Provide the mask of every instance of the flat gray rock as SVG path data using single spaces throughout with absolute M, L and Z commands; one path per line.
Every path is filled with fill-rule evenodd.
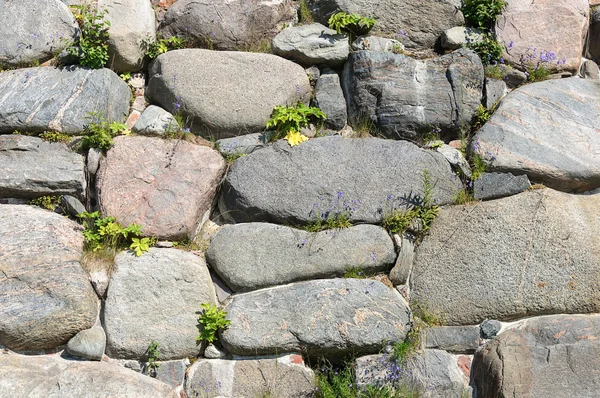
M 512 173 L 483 173 L 478 179 L 473 182 L 474 198 L 480 200 L 489 200 L 514 195 L 526 191 L 531 185 L 527 176 L 527 175 L 514 176 Z
M 600 106 L 600 81 L 576 78 L 568 78 L 541 82 L 524 86 L 512 92 L 504 98 L 499 107 L 489 120 L 476 134 L 471 144 L 476 153 L 488 163 L 487 171 L 510 172 L 517 174 L 527 174 L 531 181 L 540 182 L 549 187 L 561 190 L 585 191 L 600 187 L 600 158 L 598 154 L 600 150 L 600 120 L 597 116 L 597 111 Z
M 309 100 L 311 89 L 307 75 L 301 66 L 293 62 L 271 54 L 204 50 L 198 49 L 175 50 L 161 55 L 150 65 L 149 73 L 150 77 L 147 94 L 151 100 L 171 112 L 179 109 L 191 130 L 218 139 L 262 131 L 270 118 L 274 107 L 280 105 L 292 105 L 300 101 L 305 103 Z
M 315 106 L 321 109 L 326 114 L 325 125 L 331 129 L 340 130 L 346 125 L 347 119 L 347 106 L 343 91 L 340 84 L 340 80 L 338 74 L 332 70 L 325 70 L 320 75 L 315 87 L 315 99 L 314 97 Z
M 442 313 L 448 325 L 460 325 L 477 324 L 486 319 L 509 320 L 527 316 L 556 313 L 599 313 L 597 277 L 600 267 L 600 248 L 589 243 L 597 241 L 600 231 L 600 219 L 597 210 L 600 205 L 600 195 L 573 195 L 545 189 L 526 192 L 506 198 L 464 206 L 455 206 L 443 208 L 427 236 L 418 248 L 411 278 L 411 298 L 426 304 L 432 310 Z M 462 285 L 470 288 L 457 290 Z
M 174 132 L 178 131 L 180 127 L 172 114 L 157 106 L 151 105 L 147 108 L 146 108 L 132 128 L 132 131 L 138 134 L 148 136 L 163 136 L 169 132 Z
M 351 353 L 374 353 L 379 351 L 387 341 L 403 340 L 409 329 L 410 308 L 398 292 L 375 280 L 363 279 L 333 279 L 303 282 L 236 295 L 226 307 L 231 324 L 221 335 L 221 342 L 230 353 L 237 355 L 257 355 L 300 351 L 320 357 L 339 358 Z
M 484 94 L 483 105 L 488 109 L 494 109 L 498 104 L 507 94 L 507 85 L 505 81 L 496 79 L 486 78 L 484 84 Z
M 254 133 L 252 134 L 243 135 L 235 137 L 221 139 L 216 141 L 216 146 L 222 154 L 233 155 L 249 154 L 266 146 L 265 133 Z
M 517 327 L 509 330 L 492 340 L 474 356 L 471 373 L 478 396 L 489 397 L 514 396 L 548 397 L 565 398 L 575 397 L 590 398 L 597 397 L 600 386 L 600 315 L 557 315 L 528 319 Z
M 480 328 L 477 324 L 470 326 L 452 326 L 430 327 L 425 330 L 425 348 L 430 348 L 442 350 L 455 353 L 466 353 L 471 354 L 475 352 L 479 345 L 480 333 Z
M 31 199 L 46 195 L 70 195 L 82 199 L 85 193 L 86 186 L 85 163 L 84 157 L 69 150 L 65 144 L 45 142 L 41 138 L 18 135 L 0 135 L 0 186 L 0 197 L 21 198 Z
M 379 223 L 386 209 L 405 206 L 409 202 L 420 198 L 423 193 L 423 171 L 429 171 L 431 184 L 435 184 L 432 200 L 439 204 L 452 203 L 461 185 L 458 178 L 454 178 L 449 164 L 441 154 L 419 148 L 415 145 L 405 141 L 394 141 L 375 138 L 361 139 L 344 139 L 340 137 L 325 137 L 310 140 L 292 148 L 286 141 L 280 141 L 273 145 L 237 160 L 231 169 L 224 183 L 220 204 L 221 211 L 239 222 L 260 221 L 280 223 L 305 223 L 337 214 L 337 210 L 347 212 L 352 222 Z
M 197 319 L 203 303 L 216 304 L 215 291 L 206 264 L 202 258 L 191 253 L 176 249 L 152 249 L 138 258 L 130 252 L 121 252 L 115 259 L 115 270 L 112 275 L 105 303 L 104 324 L 107 337 L 106 351 L 108 356 L 124 359 L 142 359 L 152 340 L 158 342 L 159 346 L 160 359 L 165 360 L 198 356 L 201 346 L 195 342 L 199 332 Z
M 97 316 L 97 298 L 80 263 L 83 249 L 83 237 L 80 225 L 60 215 L 35 207 L 20 205 L 0 205 L 0 299 L 0 343 L 14 350 L 39 350 L 52 349 L 65 343 L 77 333 L 93 326 Z
M 106 335 L 103 328 L 100 326 L 95 326 L 91 328 L 80 332 L 70 339 L 67 345 L 67 350 L 71 355 L 94 360 L 101 360 L 104 354 L 106 343 Z
M 351 268 L 370 273 L 386 270 L 394 261 L 396 256 L 392 240 L 383 228 L 372 225 L 359 225 L 351 228 L 314 233 L 279 225 L 263 223 L 245 223 L 247 224 L 226 225 L 212 240 L 206 255 L 211 268 L 236 292 L 246 291 L 303 280 L 341 276 Z
M 442 135 L 455 137 L 461 129 L 469 125 L 481 103 L 484 74 L 480 58 L 473 51 L 466 49 L 461 49 L 443 56 L 423 61 L 411 58 L 405 55 L 387 52 L 365 51 L 352 52 L 344 67 L 342 85 L 348 105 L 348 116 L 351 123 L 360 123 L 365 120 L 371 121 L 385 137 L 396 139 L 414 139 L 422 136 L 434 127 L 440 128 Z
M 57 131 L 74 135 L 80 133 L 90 121 L 90 112 L 101 112 L 108 120 L 123 122 L 128 114 L 131 92 L 128 86 L 119 76 L 109 69 L 90 69 L 71 66 L 62 68 L 43 67 L 12 70 L 0 73 L 0 133 L 11 133 L 15 131 L 39 133 L 45 131 Z

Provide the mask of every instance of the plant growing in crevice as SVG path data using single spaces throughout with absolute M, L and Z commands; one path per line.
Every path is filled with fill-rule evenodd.
M 219 330 L 225 329 L 231 324 L 230 320 L 226 319 L 227 312 L 209 303 L 204 303 L 200 305 L 204 311 L 199 315 L 198 322 L 202 327 L 200 334 L 197 338 L 197 342 L 205 341 L 211 343 L 218 339 L 217 334 Z
M 504 48 L 502 44 L 497 41 L 493 33 L 488 32 L 486 33 L 482 33 L 480 38 L 477 40 L 468 40 L 466 46 L 476 52 L 479 56 L 484 66 L 494 65 L 501 61 Z
M 327 198 L 327 203 L 325 203 L 326 199 L 323 195 L 319 197 L 319 201 L 314 204 L 312 209 L 309 214 L 313 218 L 306 226 L 298 226 L 298 228 L 311 232 L 317 232 L 325 230 L 347 228 L 353 225 L 350 220 L 353 212 L 357 210 L 363 201 L 354 199 L 349 200 L 344 198 L 344 193 L 341 191 L 337 191 L 333 200 Z
M 186 48 L 187 44 L 186 40 L 177 36 L 173 36 L 167 39 L 162 38 L 158 38 L 153 41 L 151 39 L 147 39 L 143 42 L 147 48 L 145 53 L 150 59 L 154 59 L 160 55 L 169 51 Z
M 147 363 L 146 367 L 150 376 L 155 377 L 156 375 L 156 371 L 160 368 L 160 364 L 158 363 L 160 360 L 159 346 L 158 342 L 153 340 L 149 346 L 146 351 Z
M 471 26 L 479 28 L 484 30 L 491 29 L 496 20 L 509 3 L 503 0 L 465 0 L 462 9 L 462 13 Z
M 308 107 L 300 102 L 293 106 L 276 106 L 273 110 L 271 117 L 266 124 L 266 129 L 274 129 L 267 137 L 267 141 L 272 141 L 284 138 L 294 142 L 303 139 L 297 137 L 301 129 L 308 126 L 310 122 L 317 122 L 318 120 L 325 119 L 326 115 L 317 107 Z
M 125 124 L 119 122 L 106 120 L 101 112 L 91 112 L 88 116 L 90 123 L 85 128 L 83 133 L 84 135 L 81 141 L 81 150 L 87 150 L 91 148 L 97 148 L 105 152 L 111 148 L 114 143 L 113 138 L 119 135 L 126 135 L 130 134 L 130 131 Z
M 308 4 L 307 0 L 300 0 L 298 9 L 298 13 L 299 23 L 302 24 L 310 24 L 314 23 L 314 18 Z
M 537 82 L 547 80 L 551 73 L 550 66 L 555 60 L 557 65 L 566 64 L 566 59 L 556 61 L 558 56 L 555 52 L 544 50 L 538 53 L 536 48 L 532 49 L 529 47 L 525 53 L 521 55 L 520 60 L 521 68 L 524 70 L 529 82 Z
M 109 60 L 108 49 L 108 44 L 110 23 L 104 19 L 108 10 L 97 10 L 90 4 L 85 3 L 81 5 L 70 6 L 75 18 L 78 23 L 81 30 L 81 35 L 77 41 L 67 48 L 68 53 L 78 58 L 80 64 L 95 69 L 103 68 Z
M 55 211 L 60 205 L 61 200 L 62 196 L 57 196 L 48 195 L 42 196 L 31 200 L 27 203 L 30 205 L 37 206 L 51 211 Z
M 339 34 L 344 33 L 348 33 L 351 42 L 353 42 L 356 37 L 367 34 L 373 27 L 376 23 L 376 19 L 370 17 L 366 17 L 355 14 L 349 14 L 345 12 L 339 12 L 334 14 L 329 18 L 328 23 L 330 28 L 337 31 Z

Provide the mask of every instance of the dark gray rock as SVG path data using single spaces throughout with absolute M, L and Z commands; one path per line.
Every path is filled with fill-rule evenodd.
M 593 61 L 589 60 L 585 60 L 582 64 L 580 70 L 580 76 L 584 78 L 597 80 L 600 79 L 600 70 L 597 64 Z
M 505 81 L 496 79 L 486 78 L 484 83 L 484 94 L 483 105 L 488 109 L 492 109 L 498 104 L 500 100 L 506 96 L 507 92 L 507 85 Z
M 466 353 L 473 354 L 479 345 L 480 331 L 480 327 L 476 325 L 474 326 L 453 326 L 431 327 L 426 329 L 425 334 L 425 348 L 429 348 L 438 349 L 455 353 Z
M 325 231 L 314 233 L 279 225 L 264 223 L 248 223 L 244 224 L 227 225 L 213 238 L 206 254 L 207 260 L 213 270 L 236 292 L 246 291 L 303 280 L 341 276 L 351 268 L 371 273 L 386 270 L 394 261 L 396 257 L 392 240 L 383 228 L 371 225 L 360 225 L 345 229 Z
M 237 295 L 226 307 L 231 324 L 221 335 L 221 342 L 230 353 L 238 355 L 257 355 L 300 351 L 321 357 L 340 358 L 349 353 L 376 353 L 389 341 L 403 340 L 409 328 L 410 309 L 398 292 L 375 280 L 363 279 L 333 279 L 303 282 Z
M 72 196 L 66 195 L 61 196 L 61 207 L 64 208 L 68 215 L 75 217 L 79 214 L 86 212 L 85 206 L 76 198 Z
M 359 123 L 365 119 L 370 120 L 387 137 L 397 139 L 414 139 L 431 130 L 432 126 L 439 128 L 444 136 L 457 136 L 460 129 L 469 125 L 481 101 L 483 86 L 483 67 L 480 59 L 472 50 L 460 49 L 450 54 L 424 61 L 414 59 L 404 55 L 386 52 L 364 51 L 353 52 L 344 67 L 342 85 L 348 105 L 348 115 L 351 123 Z
M 600 309 L 596 277 L 600 269 L 600 248 L 589 244 L 600 234 L 600 219 L 597 215 L 597 209 L 600 204 L 600 195 L 573 195 L 542 188 L 506 198 L 469 205 L 443 208 L 428 234 L 418 247 L 411 277 L 411 298 L 427 305 L 431 310 L 445 315 L 446 325 L 473 325 L 488 319 L 509 320 L 531 315 L 558 313 L 597 313 Z M 458 289 L 467 285 L 469 289 Z
M 96 296 L 80 263 L 83 252 L 83 238 L 80 225 L 60 215 L 34 207 L 19 205 L 0 205 L 0 309 L 0 343 L 14 350 L 37 350 L 52 349 L 65 343 L 77 333 L 93 326 L 98 312 Z M 1 396 L 24 396 L 18 394 Z
M 65 144 L 45 142 L 41 138 L 18 135 L 0 135 L 0 183 L 0 197 L 25 198 L 30 199 L 46 195 L 71 195 L 82 199 L 86 189 L 85 162 L 82 156 L 69 150 Z
M 502 323 L 496 320 L 489 320 L 485 319 L 480 325 L 481 337 L 485 339 L 490 339 L 497 335 L 500 331 L 502 327 Z
M 586 49 L 585 56 L 590 59 L 596 62 L 596 63 L 600 62 L 600 8 L 596 7 L 590 10 L 590 22 L 589 29 L 586 41 L 587 41 L 585 49 Z
M 600 144 L 600 136 L 597 132 L 600 127 L 600 119 L 595 116 L 600 103 L 600 81 L 587 79 L 568 78 L 557 80 L 550 80 L 524 86 L 510 93 L 501 103 L 499 107 L 489 120 L 476 134 L 471 144 L 476 153 L 488 163 L 487 171 L 508 172 L 516 174 L 526 174 L 531 180 L 556 189 L 584 191 L 600 187 L 600 158 L 596 155 Z M 578 133 L 567 134 L 570 130 Z
M 67 351 L 72 355 L 93 360 L 101 360 L 104 354 L 106 343 L 106 336 L 104 330 L 101 326 L 95 326 L 91 328 L 80 332 L 70 339 L 67 345 Z
M 41 0 L 30 3 L 21 1 L 0 1 L 0 69 L 11 67 L 22 67 L 42 63 L 52 58 L 79 36 L 80 31 L 73 15 L 63 3 L 57 0 Z
M 75 67 L 39 67 L 8 71 L 0 74 L 0 133 L 11 133 L 16 130 L 23 132 L 59 131 L 68 134 L 79 134 L 90 121 L 90 112 L 101 112 L 108 120 L 123 122 L 128 114 L 131 92 L 127 84 L 117 75 L 109 69 L 91 69 Z
M 479 397 L 527 396 L 536 397 L 555 397 L 559 398 L 578 397 L 592 398 L 598 396 L 600 376 L 600 315 L 556 315 L 525 320 L 522 324 L 503 333 L 498 337 L 492 340 L 474 356 L 471 375 Z
M 254 133 L 230 138 L 221 139 L 216 141 L 216 146 L 221 153 L 225 155 L 229 155 L 250 154 L 256 150 L 264 148 L 266 145 L 265 133 Z
M 347 120 L 347 110 L 346 101 L 340 83 L 339 75 L 335 72 L 327 69 L 322 72 L 316 84 L 315 91 L 315 106 L 319 107 L 326 115 L 325 123 L 327 127 L 338 130 L 342 129 L 346 124 Z
M 514 195 L 526 191 L 531 185 L 527 176 L 527 175 L 514 176 L 512 173 L 483 173 L 478 179 L 474 181 L 473 190 L 474 188 L 474 198 L 480 200 L 489 200 Z
M 174 132 L 178 131 L 180 127 L 172 114 L 157 106 L 151 105 L 142 112 L 142 114 L 133 127 L 132 131 L 140 135 L 155 136 L 163 136 L 169 132 Z
M 396 141 L 373 138 L 363 139 L 344 139 L 340 137 L 324 137 L 310 140 L 292 148 L 284 141 L 238 159 L 232 167 L 225 181 L 219 206 L 221 211 L 238 222 L 259 221 L 282 223 L 306 223 L 335 214 L 338 210 L 347 212 L 352 222 L 380 223 L 385 210 L 406 205 L 407 201 L 418 199 L 423 193 L 423 171 L 429 171 L 430 183 L 435 185 L 432 200 L 440 204 L 452 203 L 461 185 L 458 179 L 454 178 L 449 164 L 441 154 L 419 148 L 415 145 L 405 141 Z M 390 194 L 393 198 L 387 199 Z

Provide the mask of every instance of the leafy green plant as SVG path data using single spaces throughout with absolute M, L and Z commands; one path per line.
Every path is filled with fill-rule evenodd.
M 172 50 L 182 49 L 187 46 L 187 42 L 185 39 L 173 36 L 167 39 L 159 38 L 154 41 L 146 41 L 146 45 L 148 46 L 148 50 L 146 51 L 146 55 L 151 59 L 155 58 L 162 54 Z
M 159 346 L 158 342 L 153 340 L 149 346 L 146 352 L 147 360 L 147 368 L 151 375 L 155 375 L 157 370 L 160 368 L 160 364 L 158 363 L 160 360 Z
M 130 72 L 126 72 L 119 75 L 123 81 L 128 82 L 130 79 L 131 81 L 131 74 Z
M 393 209 L 383 215 L 382 227 L 387 230 L 391 234 L 400 234 L 406 230 L 407 230 L 413 220 L 418 217 L 418 211 L 414 209 L 405 210 L 397 209 Z
M 126 135 L 130 133 L 125 124 L 113 121 L 107 121 L 101 113 L 97 112 L 93 112 L 87 117 L 94 122 L 91 122 L 87 125 L 84 131 L 84 135 L 81 142 L 81 149 L 86 150 L 92 148 L 97 148 L 105 152 L 113 146 L 113 137 L 120 135 Z
M 492 109 L 488 109 L 484 106 L 481 103 L 478 107 L 474 119 L 475 117 L 475 128 L 479 128 L 482 126 L 489 120 L 493 113 L 493 107 Z
M 200 305 L 204 310 L 202 314 L 199 316 L 198 321 L 203 327 L 197 339 L 197 342 L 206 341 L 210 343 L 214 342 L 217 338 L 217 334 L 218 330 L 227 328 L 230 324 L 230 320 L 225 319 L 227 313 L 223 310 L 209 303 L 204 303 Z
M 498 17 L 508 4 L 505 0 L 465 0 L 462 10 L 464 16 L 470 24 L 472 26 L 483 29 L 487 29 L 491 28 Z
M 418 351 L 421 345 L 423 332 L 427 325 L 421 320 L 415 319 L 411 328 L 407 334 L 405 340 L 403 341 L 392 344 L 392 359 L 400 363 L 404 362 L 417 351 Z
M 51 142 L 58 142 L 67 143 L 71 141 L 71 137 L 68 135 L 60 132 L 54 131 L 45 131 L 39 135 L 40 138 L 46 141 Z
M 49 195 L 45 196 L 42 196 L 38 198 L 30 200 L 28 203 L 31 205 L 38 206 L 51 211 L 54 211 L 60 204 L 62 196 L 54 196 Z
M 472 170 L 472 180 L 476 180 L 481 177 L 482 174 L 486 172 L 487 166 L 486 162 L 477 154 L 472 152 L 469 161 Z
M 269 141 L 277 140 L 283 138 L 290 132 L 299 132 L 301 128 L 308 126 L 310 121 L 316 122 L 320 119 L 325 119 L 326 115 L 318 108 L 314 107 L 308 107 L 300 102 L 294 106 L 276 106 L 273 110 L 271 117 L 266 124 L 266 129 L 274 129 L 274 131 L 268 138 Z
M 485 68 L 485 76 L 488 78 L 502 80 L 508 76 L 510 69 L 510 67 L 503 64 L 498 63 L 494 64 L 488 65 Z
M 349 14 L 345 12 L 338 12 L 331 16 L 328 22 L 330 28 L 335 30 L 339 33 L 349 33 L 351 43 L 356 37 L 367 34 L 373 27 L 376 23 L 376 19 L 369 17 L 364 17 L 357 14 Z
M 484 66 L 496 64 L 500 62 L 501 58 L 504 48 L 496 39 L 492 33 L 485 33 L 481 35 L 481 39 L 479 40 L 468 41 L 466 46 L 478 54 Z
M 109 59 L 108 50 L 108 41 L 109 37 L 108 30 L 111 24 L 104 19 L 107 12 L 105 9 L 101 11 L 96 9 L 90 4 L 84 4 L 76 6 L 70 6 L 81 30 L 81 35 L 77 42 L 67 48 L 68 53 L 78 58 L 81 65 L 96 69 L 104 67 Z
M 129 247 L 134 251 L 135 255 L 139 257 L 140 256 L 144 253 L 148 251 L 149 251 L 150 247 L 155 243 L 153 238 L 145 237 L 143 238 L 131 238 L 132 243 L 131 243 Z

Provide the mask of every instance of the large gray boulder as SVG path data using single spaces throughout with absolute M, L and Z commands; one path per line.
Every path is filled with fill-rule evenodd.
M 50 398 L 73 397 L 113 397 L 144 398 L 150 397 L 163 398 L 178 398 L 179 396 L 171 387 L 159 381 L 132 371 L 115 363 L 65 360 L 58 356 L 28 356 L 7 352 L 0 351 L 0 396 L 9 397 Z
M 464 25 L 464 18 L 460 10 L 462 5 L 461 0 L 383 0 L 374 2 L 370 0 L 308 0 L 309 5 L 317 21 L 327 24 L 330 16 L 339 11 L 374 17 L 377 21 L 371 33 L 395 37 L 402 40 L 407 48 L 415 50 L 431 49 L 435 47 L 442 32 L 452 27 Z
M 231 324 L 221 335 L 221 342 L 228 351 L 236 355 L 259 355 L 300 351 L 321 357 L 339 358 L 351 353 L 376 353 L 389 341 L 403 340 L 409 329 L 410 309 L 398 292 L 377 281 L 368 279 L 331 279 L 303 282 L 236 295 L 226 307 Z
M 338 212 L 344 212 L 352 222 L 380 223 L 385 212 L 414 202 L 419 203 L 424 191 L 423 171 L 428 171 L 433 189 L 432 200 L 439 204 L 452 203 L 461 185 L 458 178 L 454 178 L 449 164 L 441 154 L 419 148 L 415 145 L 406 141 L 394 141 L 375 138 L 359 139 L 344 139 L 340 137 L 325 137 L 310 140 L 292 148 L 284 141 L 241 158 L 234 163 L 225 181 L 219 205 L 222 212 L 238 222 L 259 221 L 282 223 L 305 223 L 334 216 Z
M 470 124 L 481 102 L 484 76 L 483 67 L 480 59 L 472 50 L 461 49 L 449 54 L 424 61 L 411 58 L 405 55 L 387 52 L 361 51 L 352 53 L 344 67 L 342 85 L 348 105 L 349 120 L 353 123 L 359 123 L 364 119 L 369 120 L 387 137 L 397 139 L 414 139 L 436 127 L 445 135 L 457 136 L 458 132 Z
M 137 137 L 116 137 L 114 146 L 102 160 L 96 182 L 99 194 L 99 205 L 103 214 L 115 217 L 120 224 L 125 225 L 135 223 L 142 226 L 142 233 L 147 236 L 156 236 L 162 239 L 178 240 L 185 238 L 194 238 L 197 230 L 207 218 L 217 188 L 225 169 L 225 163 L 220 154 L 211 148 L 180 140 L 167 140 L 139 136 Z
M 411 298 L 423 303 L 433 311 L 442 313 L 448 325 L 478 324 L 485 319 L 507 320 L 539 314 L 564 313 L 599 313 L 597 276 L 600 271 L 600 247 L 589 243 L 597 241 L 600 231 L 600 218 L 596 215 L 600 203 L 600 195 L 573 195 L 545 189 L 526 192 L 506 198 L 469 205 L 443 208 L 427 236 L 417 249 L 411 277 Z M 469 286 L 468 289 L 457 290 L 457 286 Z
M 28 66 L 45 62 L 55 56 L 62 50 L 70 45 L 79 36 L 80 31 L 73 15 L 65 4 L 58 0 L 41 0 L 33 2 L 2 0 L 0 4 L 0 69 Z
M 108 65 L 114 70 L 120 72 L 132 72 L 142 69 L 148 42 L 156 40 L 155 13 L 150 0 L 98 0 L 98 8 L 107 11 L 105 18 L 110 24 L 109 31 L 109 57 Z
M 507 331 L 490 342 L 481 350 L 475 354 L 471 372 L 478 397 L 498 398 L 507 396 L 522 397 L 526 396 L 566 398 L 573 397 L 597 398 L 600 385 L 600 315 L 555 315 L 529 319 L 518 326 Z
M 286 28 L 273 38 L 272 46 L 275 53 L 285 58 L 291 59 L 307 66 L 323 64 L 332 67 L 342 66 L 349 54 L 349 42 L 347 34 L 339 34 L 334 30 L 330 29 L 323 25 L 318 23 Z
M 148 88 L 148 94 L 151 100 L 171 112 L 180 111 L 193 131 L 216 138 L 230 137 L 264 130 L 266 123 L 270 118 L 274 107 L 278 105 L 293 105 L 300 101 L 305 103 L 309 100 L 311 89 L 307 75 L 301 66 L 293 62 L 271 54 L 186 49 L 173 51 L 160 55 L 150 66 L 150 78 Z
M 230 288 L 237 292 L 250 290 L 302 280 L 342 276 L 349 268 L 358 269 L 364 273 L 385 271 L 395 260 L 394 244 L 385 230 L 380 227 L 371 225 L 361 225 L 345 229 L 312 233 L 279 225 L 263 223 L 246 223 L 248 224 L 227 225 L 213 238 L 206 254 L 209 263 Z M 263 242 L 270 242 L 267 246 Z
M 600 82 L 596 80 L 573 78 L 550 80 L 522 87 L 512 92 L 503 99 L 499 107 L 485 125 L 478 131 L 471 144 L 474 151 L 488 163 L 487 171 L 510 172 L 517 174 L 526 174 L 533 182 L 540 182 L 554 189 L 584 191 L 600 187 L 600 158 L 597 153 L 600 149 L 600 120 L 597 116 L 597 111 L 600 106 Z
M 273 0 L 269 1 L 257 0 L 178 0 L 166 13 L 159 29 L 159 33 L 164 37 L 178 36 L 186 39 L 195 45 L 218 50 L 242 50 L 249 51 L 266 44 L 270 44 L 271 40 L 283 27 L 292 25 L 297 19 L 296 10 L 292 0 Z
M 120 122 L 124 121 L 128 113 L 131 92 L 127 84 L 110 69 L 100 69 L 96 70 L 77 67 L 54 68 L 50 67 L 38 67 L 4 72 L 0 74 L 0 133 L 11 133 L 16 130 L 23 132 L 59 131 L 68 134 L 78 134 L 89 124 L 91 112 L 101 113 L 106 119 Z
M 320 108 L 324 112 L 326 116 L 325 122 L 326 126 L 333 129 L 340 130 L 346 125 L 347 119 L 347 106 L 343 91 L 340 84 L 340 79 L 337 73 L 332 70 L 324 70 L 317 81 L 315 88 L 315 96 L 314 100 L 315 106 Z
M 95 322 L 98 310 L 96 296 L 80 263 L 83 247 L 82 228 L 76 223 L 60 215 L 34 207 L 21 205 L 0 205 L 0 299 L 0 343 L 14 350 L 37 350 L 52 349 L 65 343 L 78 332 L 90 328 Z
M 24 198 L 29 199 L 47 195 L 69 195 L 82 198 L 86 190 L 85 161 L 84 157 L 71 151 L 63 143 L 49 143 L 39 138 L 19 135 L 0 135 L 0 186 L 0 197 Z
M 105 302 L 104 323 L 107 339 L 106 351 L 109 356 L 122 359 L 142 359 L 151 342 L 156 341 L 159 345 L 160 359 L 165 360 L 197 356 L 200 351 L 200 343 L 195 343 L 199 333 L 197 318 L 202 303 L 216 304 L 216 297 L 214 287 L 204 260 L 200 257 L 182 250 L 153 248 L 139 257 L 130 252 L 120 253 L 115 259 L 115 271 L 112 275 Z

